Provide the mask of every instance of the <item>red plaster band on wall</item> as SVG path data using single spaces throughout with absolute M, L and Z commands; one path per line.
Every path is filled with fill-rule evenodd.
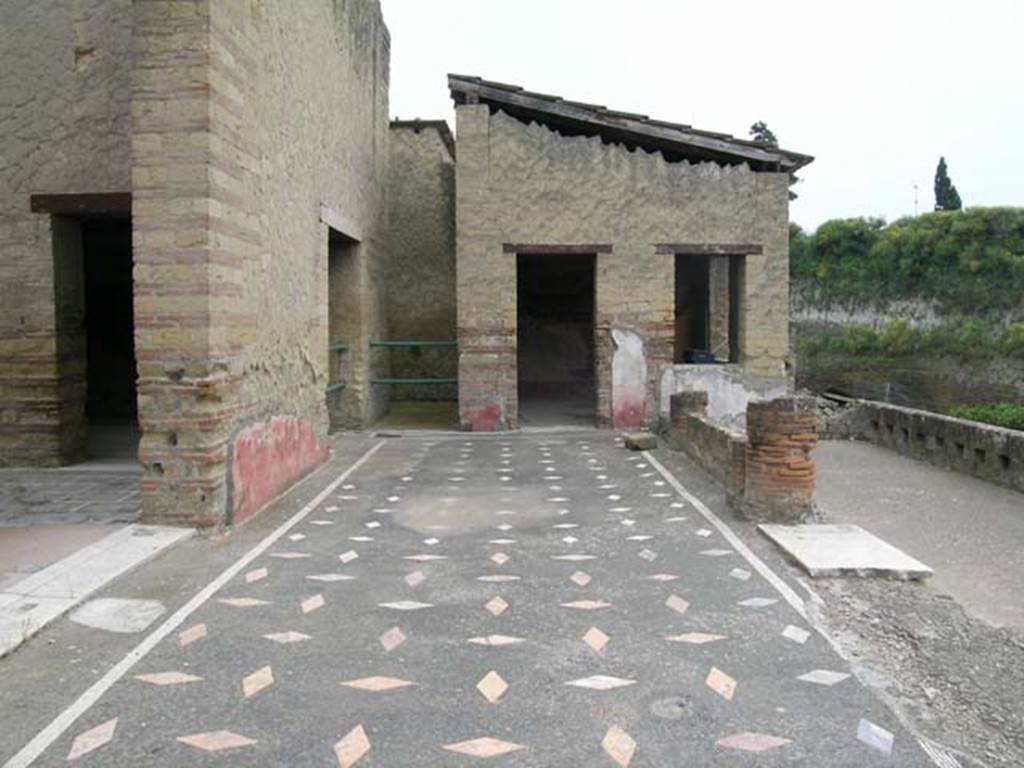
M 231 470 L 232 523 L 239 523 L 249 518 L 288 487 L 327 459 L 329 454 L 326 444 L 319 439 L 312 424 L 305 420 L 289 416 L 275 416 L 269 420 L 256 423 L 241 431 L 233 440 Z

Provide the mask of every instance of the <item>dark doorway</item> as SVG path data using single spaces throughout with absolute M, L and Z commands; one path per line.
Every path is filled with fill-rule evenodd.
M 675 255 L 675 342 L 674 359 L 676 363 L 691 362 L 701 362 L 710 350 L 709 326 L 710 282 L 710 258 L 704 255 Z
M 84 219 L 81 224 L 82 250 L 84 273 L 84 309 L 86 345 L 86 369 L 87 391 L 85 409 L 88 426 L 88 452 L 91 459 L 134 459 L 137 455 L 139 434 L 137 420 L 137 376 L 134 333 L 131 222 L 125 218 Z
M 517 258 L 517 321 L 518 331 L 517 362 L 520 423 L 524 426 L 593 426 L 595 414 L 594 303 L 595 286 L 594 277 L 595 256 L 591 254 L 519 254 Z

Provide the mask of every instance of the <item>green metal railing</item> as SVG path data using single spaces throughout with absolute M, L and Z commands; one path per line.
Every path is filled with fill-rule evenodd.
M 327 351 L 331 354 L 338 354 L 346 352 L 348 348 L 345 344 L 337 343 L 329 346 Z M 329 383 L 326 389 L 327 394 L 342 390 L 346 386 L 344 382 L 335 382 L 333 383 Z
M 370 348 L 407 348 L 456 347 L 458 342 L 454 340 L 380 340 L 369 342 Z M 397 378 L 388 377 L 371 379 L 371 384 L 380 385 L 404 385 L 457 384 L 458 379 L 452 378 Z
M 369 342 L 369 348 L 420 348 L 457 347 L 457 341 L 453 340 L 374 340 Z M 449 385 L 458 383 L 458 378 L 408 378 L 384 377 L 370 379 L 370 383 L 376 385 Z M 348 351 L 348 346 L 339 342 L 328 347 L 329 353 L 338 354 Z M 326 389 L 328 394 L 345 388 L 345 382 L 335 382 L 329 384 Z

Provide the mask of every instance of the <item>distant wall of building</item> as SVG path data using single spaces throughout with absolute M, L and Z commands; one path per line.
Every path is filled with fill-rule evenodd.
M 130 140 L 132 4 L 129 0 L 86 0 L 74 3 L 9 0 L 0 5 L 0 26 L 4 39 L 0 51 L 0 263 L 0 464 L 25 463 L 52 465 L 82 458 L 85 446 L 85 384 L 82 285 L 81 265 L 75 268 L 79 221 L 30 212 L 32 194 L 123 193 L 130 189 Z
M 389 137 L 388 234 L 389 257 L 387 287 L 388 338 L 392 340 L 456 340 L 455 248 L 455 166 L 454 143 L 447 125 L 441 121 L 393 121 Z M 394 349 L 390 351 L 391 374 L 398 378 L 455 378 L 457 373 L 457 350 L 452 347 Z M 390 388 L 395 399 L 435 400 L 454 400 L 457 395 L 456 385 L 401 385 Z
M 748 243 L 761 245 L 762 253 L 745 256 L 741 293 L 742 309 L 739 321 L 740 362 L 750 374 L 784 377 L 788 350 L 788 174 L 752 172 L 747 166 L 725 167 L 711 163 L 669 163 L 659 154 L 602 143 L 601 138 L 566 137 L 538 124 L 527 125 L 481 104 L 457 106 L 458 155 L 456 177 L 460 410 L 464 427 L 478 429 L 515 427 L 518 421 L 516 361 L 516 255 L 503 250 L 503 244 L 611 244 L 613 252 L 596 255 L 596 314 L 597 422 L 603 426 L 656 421 L 661 372 L 674 361 L 674 256 L 656 252 L 655 243 Z M 613 369 L 628 378 L 627 371 L 640 372 L 644 380 L 628 386 L 635 393 L 621 399 Z M 627 359 L 637 347 L 645 365 Z

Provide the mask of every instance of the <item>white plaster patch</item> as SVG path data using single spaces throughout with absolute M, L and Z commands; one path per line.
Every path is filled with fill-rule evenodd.
M 102 598 L 87 602 L 70 615 L 71 620 L 81 625 L 118 633 L 133 633 L 143 631 L 167 610 L 160 601 L 135 599 Z

